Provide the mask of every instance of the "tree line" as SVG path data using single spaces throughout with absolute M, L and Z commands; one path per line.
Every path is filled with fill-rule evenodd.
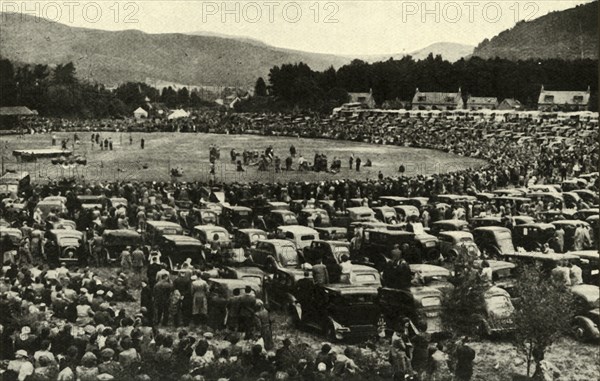
M 451 63 L 431 54 L 426 59 L 415 61 L 411 56 L 372 63 L 356 60 L 335 70 L 333 66 L 321 72 L 311 70 L 309 66 L 303 63 L 275 66 L 270 70 L 268 92 L 273 96 L 293 106 L 315 109 L 327 104 L 343 103 L 347 98 L 347 92 L 368 92 L 372 89 L 374 99 L 378 105 L 396 104 L 400 101 L 411 102 L 417 87 L 421 91 L 457 92 L 460 87 L 464 97 L 471 96 L 497 97 L 500 102 L 506 98 L 515 98 L 531 109 L 536 106 L 541 86 L 548 90 L 586 90 L 590 86 L 592 94 L 590 105 L 591 110 L 597 110 L 598 74 L 598 60 L 585 59 L 575 60 L 552 59 L 512 61 L 498 58 L 492 59 L 470 58 Z
M 77 78 L 75 65 L 71 62 L 53 67 L 41 64 L 31 65 L 18 65 L 7 59 L 0 59 L 0 106 L 26 106 L 44 116 L 93 118 L 123 117 L 131 115 L 132 111 L 145 104 L 147 98 L 150 102 L 161 103 L 169 108 L 198 107 L 214 106 L 214 103 L 203 100 L 197 90 L 189 91 L 186 87 L 176 90 L 171 87 L 165 87 L 161 91 L 144 83 L 130 82 L 122 84 L 113 91 L 100 84 L 84 82 Z

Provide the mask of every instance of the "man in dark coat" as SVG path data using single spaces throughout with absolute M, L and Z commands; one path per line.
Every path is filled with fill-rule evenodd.
M 469 339 L 465 336 L 461 341 L 458 346 L 456 350 L 456 359 L 457 361 L 455 371 L 455 376 L 457 381 L 468 381 L 471 379 L 473 372 L 473 361 L 476 355 L 475 351 L 468 344 Z
M 246 286 L 244 294 L 240 298 L 240 307 L 239 318 L 240 328 L 245 334 L 245 340 L 252 338 L 254 324 L 253 324 L 256 301 L 256 298 L 250 286 Z
M 163 325 L 168 325 L 168 311 L 170 295 L 172 290 L 172 285 L 168 279 L 168 275 L 163 275 L 159 281 L 155 285 L 153 291 L 154 305 L 156 316 L 155 324 L 160 324 L 162 320 Z

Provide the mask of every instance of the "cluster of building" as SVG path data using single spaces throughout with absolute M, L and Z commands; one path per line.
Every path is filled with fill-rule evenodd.
M 421 91 L 417 88 L 411 103 L 412 110 L 438 110 L 442 111 L 455 110 L 514 110 L 519 111 L 524 109 L 523 105 L 518 100 L 510 98 L 505 99 L 499 102 L 497 97 L 488 97 L 468 96 L 465 101 L 460 87 L 457 92 L 425 92 Z M 575 111 L 587 111 L 589 108 L 590 96 L 590 87 L 585 91 L 564 91 L 546 90 L 542 84 L 538 102 L 538 111 L 562 111 L 566 112 Z M 350 93 L 350 102 L 345 105 L 348 107 L 354 107 L 375 108 L 375 101 L 373 97 L 372 90 L 368 93 Z

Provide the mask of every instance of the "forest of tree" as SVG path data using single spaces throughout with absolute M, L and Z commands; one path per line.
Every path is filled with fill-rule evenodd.
M 76 69 L 73 63 L 69 63 L 52 68 L 47 65 L 26 65 L 18 66 L 6 59 L 0 59 L 0 106 L 26 106 L 45 116 L 96 118 L 119 117 L 130 115 L 133 110 L 144 105 L 147 97 L 151 102 L 162 103 L 167 107 L 172 108 L 214 106 L 214 104 L 201 99 L 197 91 L 190 92 L 186 87 L 176 90 L 170 87 L 165 88 L 161 91 L 144 83 L 127 82 L 112 91 L 101 85 L 82 82 L 76 76 Z
M 392 59 L 370 64 L 359 60 L 355 60 L 337 70 L 330 68 L 322 72 L 313 71 L 303 63 L 291 65 L 274 66 L 269 73 L 269 86 L 270 94 L 298 107 L 317 108 L 324 102 L 339 103 L 347 92 L 368 92 L 371 88 L 377 104 L 399 100 L 411 101 L 417 87 L 422 91 L 456 91 L 461 88 L 464 95 L 497 97 L 500 101 L 506 98 L 516 98 L 529 107 L 535 107 L 542 83 L 549 90 L 586 90 L 590 85 L 592 93 L 591 110 L 597 110 L 598 75 L 598 61 L 589 59 L 569 61 L 556 59 L 540 60 L 512 61 L 498 58 L 486 60 L 479 58 L 462 59 L 454 63 L 443 60 L 441 56 L 429 56 L 426 60 L 415 61 L 409 56 L 396 60 Z

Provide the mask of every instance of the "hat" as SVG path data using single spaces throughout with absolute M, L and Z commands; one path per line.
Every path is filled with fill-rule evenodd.
M 212 332 L 205 332 L 203 335 L 203 336 L 205 339 L 209 339 L 209 340 L 213 338 L 214 336 Z
M 322 362 L 320 362 L 317 367 L 317 370 L 320 372 L 325 372 L 327 369 L 326 364 Z
M 17 350 L 15 353 L 15 358 L 27 358 L 28 356 L 27 352 L 26 351 L 21 349 L 22 350 Z
M 112 374 L 105 373 L 101 373 L 103 374 L 100 374 L 96 377 L 98 381 L 107 381 L 114 380 L 114 376 L 110 375 Z
M 110 348 L 106 348 L 102 350 L 100 354 L 102 358 L 107 359 L 109 359 L 113 357 L 115 353 L 116 352 L 112 349 Z
M 31 328 L 28 326 L 23 326 L 21 330 L 21 334 L 30 334 L 31 332 Z
M 95 333 L 96 331 L 95 327 L 94 327 L 91 325 L 86 325 L 83 329 L 83 331 L 87 334 L 91 335 Z
M 80 288 L 80 292 L 82 293 L 86 293 L 88 292 L 87 288 L 82 288 L 84 287 Z
M 96 292 L 96 296 L 97 295 L 99 296 L 104 295 L 104 290 L 99 290 Z

